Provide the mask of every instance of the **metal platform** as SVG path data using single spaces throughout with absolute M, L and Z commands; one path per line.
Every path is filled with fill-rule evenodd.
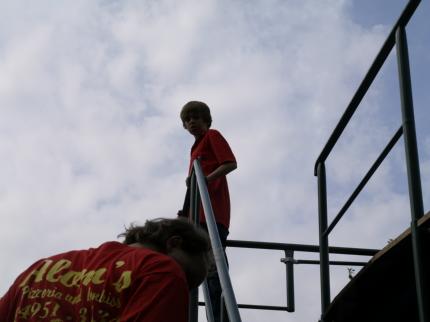
M 411 231 L 408 229 L 375 255 L 363 269 L 359 271 L 356 275 L 333 300 L 323 318 L 324 322 L 412 322 L 419 321 L 417 310 L 417 301 L 413 265 L 411 238 Z M 423 254 L 429 254 L 424 258 L 425 276 L 427 277 L 426 288 L 430 288 L 430 249 L 430 213 L 428 213 L 419 220 L 419 225 L 423 232 L 424 245 L 426 250 Z

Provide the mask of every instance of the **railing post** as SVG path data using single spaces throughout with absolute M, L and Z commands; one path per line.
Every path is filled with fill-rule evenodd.
M 295 310 L 294 286 L 294 251 L 290 250 L 286 250 L 285 253 L 286 274 L 287 300 L 287 311 L 290 312 L 294 312 Z
M 190 184 L 190 212 L 191 214 L 190 219 L 195 225 L 199 225 L 199 197 L 197 189 L 196 180 L 196 176 L 193 170 L 191 177 Z M 191 290 L 190 289 L 189 298 L 188 321 L 191 322 L 198 322 L 198 288 L 195 288 Z
M 424 252 L 421 234 L 421 230 L 418 226 L 418 221 L 424 214 L 421 185 L 418 151 L 417 144 L 414 115 L 408 53 L 406 34 L 404 26 L 399 26 L 396 31 L 396 40 L 397 58 L 401 101 L 402 117 L 402 123 L 404 136 L 406 157 L 411 215 L 412 219 L 411 224 L 412 246 L 416 287 L 420 322 L 430 322 L 430 319 L 428 311 L 429 291 L 426 287 L 425 277 L 423 264 Z
M 214 256 L 223 294 L 225 299 L 225 303 L 229 319 L 232 322 L 241 322 L 241 318 L 239 313 L 237 304 L 230 278 L 223 248 L 220 240 L 208 191 L 202 170 L 200 166 L 199 160 L 195 160 L 193 164 L 195 172 L 203 208 L 205 214 L 206 222 Z
M 205 301 L 205 305 L 207 321 L 210 322 L 215 322 L 214 319 L 213 309 L 208 286 L 207 280 L 206 279 L 203 283 L 203 290 Z
M 330 286 L 329 263 L 329 258 L 328 235 L 324 234 L 327 229 L 327 203 L 326 180 L 325 166 L 323 162 L 320 162 L 317 167 L 318 187 L 318 202 L 319 224 L 319 234 L 320 256 L 320 271 L 321 293 L 321 306 L 322 314 L 321 321 L 323 321 L 323 316 L 327 309 L 330 303 Z

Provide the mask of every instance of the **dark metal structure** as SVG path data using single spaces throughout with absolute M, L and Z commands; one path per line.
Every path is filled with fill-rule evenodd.
M 423 265 L 423 252 L 422 231 L 417 223 L 424 213 L 421 186 L 418 152 L 416 138 L 408 53 L 405 28 L 421 0 L 410 0 L 405 7 L 356 92 L 315 163 L 314 173 L 318 178 L 320 264 L 322 321 L 329 322 L 324 320 L 324 314 L 330 305 L 329 246 L 328 236 L 340 219 L 345 215 L 346 211 L 399 139 L 403 135 L 404 139 L 411 211 L 411 232 L 412 248 L 417 296 L 417 309 L 420 322 L 430 322 L 430 318 L 428 312 L 429 290 L 425 288 L 425 277 Z M 361 101 L 392 50 L 396 45 L 399 77 L 402 118 L 402 124 L 370 169 L 331 223 L 327 224 L 327 207 L 326 176 L 325 163 L 332 150 L 357 109 Z
M 295 312 L 294 281 L 294 265 L 305 264 L 315 265 L 321 262 L 317 260 L 300 260 L 294 258 L 294 252 L 303 252 L 320 253 L 320 247 L 316 245 L 278 243 L 250 241 L 227 240 L 227 247 L 261 249 L 283 251 L 286 256 L 279 261 L 285 264 L 286 270 L 286 282 L 287 305 L 283 306 L 244 304 L 237 304 L 231 283 L 229 274 L 222 247 L 220 242 L 207 188 L 205 179 L 200 166 L 199 160 L 195 160 L 193 166 L 193 171 L 191 177 L 191 187 L 190 198 L 192 220 L 198 225 L 198 212 L 200 201 L 203 207 L 207 224 L 215 260 L 220 279 L 228 315 L 231 322 L 241 321 L 238 308 L 245 309 L 253 309 L 282 311 L 291 312 Z M 206 315 L 209 322 L 213 322 L 213 317 L 212 308 L 208 294 L 207 284 L 203 283 L 203 291 L 206 302 L 198 302 L 198 289 L 191 290 L 190 297 L 189 322 L 198 322 L 198 305 L 206 306 Z M 379 251 L 375 249 L 367 249 L 343 247 L 329 247 L 328 251 L 333 254 L 355 255 L 362 256 L 373 256 Z M 347 261 L 331 261 L 329 265 L 360 266 L 364 266 L 367 262 Z

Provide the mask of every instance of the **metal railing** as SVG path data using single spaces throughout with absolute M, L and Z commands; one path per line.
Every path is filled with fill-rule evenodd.
M 318 178 L 319 233 L 320 255 L 321 303 L 322 319 L 330 303 L 329 252 L 328 236 L 373 174 L 403 134 L 404 139 L 411 213 L 411 219 L 412 248 L 414 263 L 414 267 L 418 304 L 418 310 L 420 322 L 430 322 L 428 311 L 429 291 L 424 288 L 423 250 L 421 242 L 421 232 L 417 223 L 424 213 L 421 186 L 418 152 L 417 147 L 408 54 L 405 27 L 414 13 L 421 0 L 410 0 L 405 7 L 356 92 L 315 163 L 314 173 Z M 327 200 L 325 163 L 332 150 L 376 77 L 395 45 L 396 45 L 402 115 L 402 125 L 396 132 L 381 154 L 328 227 L 327 221 Z
M 295 311 L 294 278 L 294 265 L 303 264 L 319 264 L 319 260 L 300 260 L 294 258 L 294 252 L 302 252 L 319 253 L 319 246 L 315 245 L 284 243 L 282 243 L 249 241 L 227 240 L 227 246 L 232 247 L 243 248 L 260 249 L 284 251 L 285 255 L 280 261 L 286 265 L 286 282 L 287 306 L 281 306 L 258 305 L 250 304 L 239 304 L 239 308 L 253 309 L 270 310 L 293 312 Z M 348 255 L 371 256 L 375 255 L 379 251 L 375 249 L 368 249 L 341 247 L 330 247 L 329 249 L 330 253 Z M 367 264 L 367 262 L 348 261 L 331 261 L 329 265 L 358 266 L 363 266 Z
M 209 234 L 220 279 L 224 299 L 230 321 L 241 321 L 238 308 L 245 309 L 254 309 L 293 312 L 295 311 L 294 280 L 294 265 L 303 264 L 319 264 L 319 260 L 299 260 L 294 258 L 294 252 L 306 252 L 319 253 L 320 249 L 318 245 L 293 244 L 249 241 L 227 240 L 226 246 L 230 247 L 273 250 L 284 251 L 285 255 L 280 261 L 285 264 L 286 270 L 286 282 L 287 305 L 283 306 L 244 304 L 237 304 L 231 283 L 223 249 L 219 237 L 207 188 L 206 182 L 199 161 L 195 160 L 193 164 L 193 169 L 191 177 L 190 192 L 190 209 L 192 221 L 197 224 L 199 223 L 199 217 L 200 201 L 201 201 L 204 211 Z M 198 305 L 206 306 L 206 315 L 209 322 L 213 322 L 213 310 L 210 299 L 207 283 L 203 282 L 203 291 L 205 302 L 198 302 L 198 289 L 191 290 L 190 299 L 189 322 L 198 322 Z M 372 256 L 379 251 L 375 249 L 368 249 L 341 247 L 329 247 L 329 253 L 337 254 L 367 256 Z M 364 266 L 368 262 L 346 261 L 332 261 L 328 264 L 335 265 Z
M 205 177 L 202 170 L 198 159 L 193 162 L 193 170 L 191 178 L 190 207 L 194 222 L 198 224 L 199 212 L 199 199 L 203 207 L 205 217 L 215 262 L 220 282 L 228 316 L 230 322 L 241 322 L 241 318 L 239 312 L 234 292 L 232 286 L 224 251 L 220 240 L 208 191 Z M 198 312 L 198 290 L 193 290 L 190 296 L 191 300 L 189 322 L 198 321 L 197 310 Z M 213 314 L 207 285 L 205 282 L 204 289 L 206 308 L 207 316 L 209 320 L 213 319 Z

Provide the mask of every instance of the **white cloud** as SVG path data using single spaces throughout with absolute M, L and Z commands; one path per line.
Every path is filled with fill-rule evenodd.
M 1 268 L 0 291 L 5 291 L 17 273 L 37 258 L 72 248 L 85 248 L 115 237 L 128 222 L 163 216 L 173 216 L 182 205 L 189 150 L 192 140 L 182 128 L 178 115 L 182 104 L 191 99 L 205 100 L 211 107 L 215 126 L 227 137 L 238 159 L 238 170 L 229 175 L 233 212 L 230 238 L 237 239 L 316 244 L 318 239 L 316 179 L 313 175 L 314 162 L 387 34 L 387 26 L 362 27 L 352 22 L 348 14 L 349 1 L 263 1 L 188 1 L 175 1 L 64 2 L 53 5 L 49 0 L 33 6 L 22 2 L 0 5 L 2 26 L 8 29 L 0 33 L 0 103 L 2 114 L 0 121 L 0 152 L 4 156 L 0 174 L 0 213 L 5 219 L 1 227 L 2 261 L 10 264 Z M 397 151 L 335 231 L 333 242 L 361 247 L 381 246 L 406 226 L 403 217 L 408 210 L 406 194 L 396 189 L 398 168 L 402 158 Z M 334 212 L 385 143 L 384 139 L 375 139 L 390 133 L 381 115 L 383 86 L 372 90 L 359 117 L 365 123 L 353 123 L 336 150 L 339 155 L 328 160 L 330 209 Z M 242 250 L 233 250 L 230 261 L 238 298 L 255 304 L 282 305 L 284 269 L 279 260 L 283 253 L 251 255 Z M 296 270 L 296 313 L 288 316 L 289 321 L 317 320 L 319 315 L 318 267 L 298 266 Z M 287 313 L 243 311 L 243 321 L 284 320 Z M 428 154 L 423 154 L 423 185 L 428 183 Z M 333 280 L 338 290 L 346 280 L 346 273 Z M 260 271 L 268 278 L 259 280 Z M 352 130 L 360 132 L 359 137 L 353 135 Z

